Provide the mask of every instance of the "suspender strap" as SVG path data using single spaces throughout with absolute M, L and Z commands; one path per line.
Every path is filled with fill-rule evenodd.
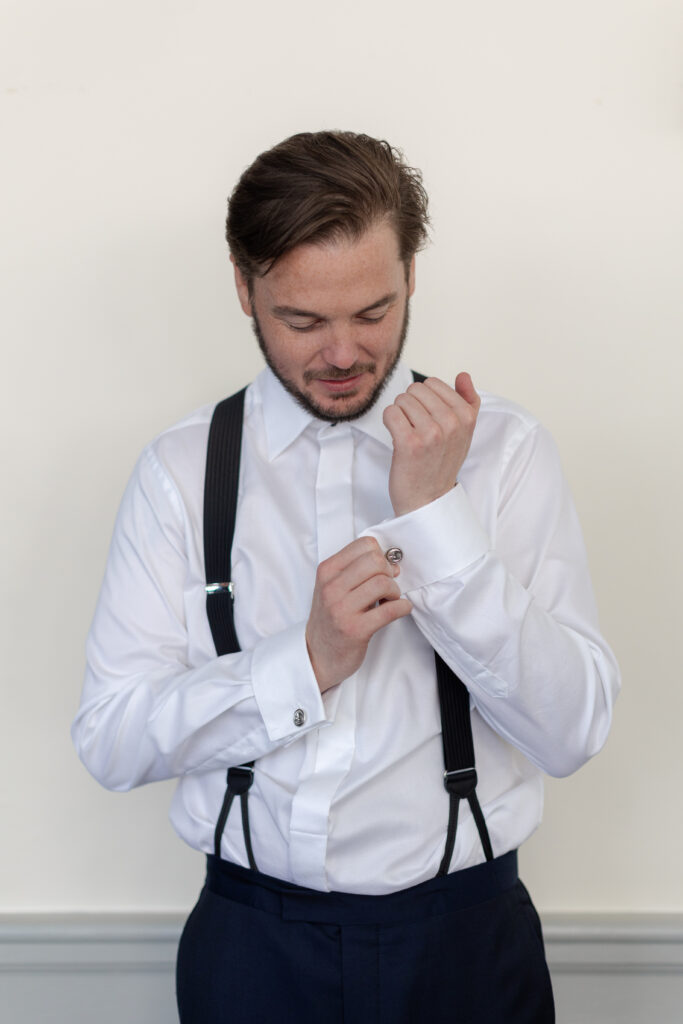
M 207 450 L 204 497 L 204 548 L 208 618 L 218 656 L 238 652 L 240 648 L 234 625 L 233 603 L 234 591 L 231 576 L 231 550 L 236 518 L 245 388 L 217 405 L 210 426 Z M 214 834 L 214 853 L 219 858 L 223 831 L 234 797 L 240 797 L 245 846 L 250 867 L 257 871 L 252 849 L 248 811 L 248 791 L 252 783 L 254 761 L 227 769 L 226 791 Z
M 449 796 L 449 818 L 445 852 L 437 875 L 447 875 L 455 842 L 460 799 L 467 798 L 478 831 L 486 859 L 491 860 L 493 856 L 489 835 L 476 793 L 477 777 L 475 764 L 468 691 L 461 681 L 439 655 L 435 653 L 436 671 L 442 722 L 442 738 L 444 754 L 444 784 Z
M 442 725 L 442 736 L 444 756 L 444 784 L 449 796 L 449 817 L 445 850 L 437 875 L 444 875 L 448 873 L 456 838 L 459 805 L 461 799 L 467 798 L 478 831 L 486 859 L 494 859 L 490 839 L 483 814 L 476 793 L 477 779 L 469 702 L 469 693 L 463 683 L 435 651 L 436 670 Z M 425 376 L 413 371 L 414 381 L 425 382 Z
M 207 613 L 218 655 L 240 651 L 240 646 L 235 631 L 233 617 L 233 589 L 231 577 L 231 551 L 236 515 L 245 388 L 217 405 L 210 425 L 205 476 L 203 524 L 204 532 L 204 553 L 207 588 Z
M 237 652 L 240 648 L 234 625 L 233 605 L 234 589 L 231 577 L 231 552 L 236 516 L 245 388 L 217 405 L 210 426 L 207 453 L 204 499 L 204 539 L 207 603 L 207 614 L 218 655 Z M 438 875 L 448 873 L 455 842 L 460 800 L 467 799 L 480 836 L 486 859 L 491 860 L 493 856 L 489 835 L 476 794 L 477 775 L 475 764 L 468 691 L 462 682 L 435 651 L 436 671 L 441 712 L 444 759 L 444 784 L 450 799 L 446 844 Z M 252 848 L 248 812 L 248 791 L 253 781 L 254 761 L 227 770 L 227 787 L 214 834 L 214 853 L 219 858 L 223 831 L 235 796 L 239 796 L 246 852 L 251 870 L 257 870 Z M 414 380 L 422 382 L 427 378 L 413 371 Z

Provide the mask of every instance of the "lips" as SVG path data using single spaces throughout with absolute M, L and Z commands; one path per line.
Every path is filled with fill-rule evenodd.
M 342 379 L 316 378 L 316 382 L 320 384 L 329 391 L 335 393 L 342 393 L 355 390 L 363 375 L 364 374 L 358 374 L 354 376 Z

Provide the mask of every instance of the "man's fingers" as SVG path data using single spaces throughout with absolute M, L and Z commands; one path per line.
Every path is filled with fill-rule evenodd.
M 356 562 L 368 559 L 375 559 L 378 567 L 383 556 L 377 540 L 372 537 L 362 537 L 351 542 L 339 551 L 322 562 L 319 567 L 319 574 L 323 579 L 336 577 Z
M 392 602 L 400 598 L 400 589 L 395 581 L 384 575 L 377 575 L 368 579 L 345 595 L 343 602 L 343 608 L 344 614 L 355 615 L 365 612 L 380 602 Z
M 479 395 L 475 389 L 470 374 L 466 372 L 460 372 L 455 379 L 455 390 L 468 404 L 478 408 L 481 400 Z
M 427 429 L 433 421 L 439 422 L 440 415 L 448 414 L 450 410 L 444 404 L 440 398 L 423 385 L 416 385 L 416 391 L 410 391 L 397 395 L 394 403 L 403 413 L 413 428 L 419 429 Z M 417 390 L 418 386 L 422 388 L 421 392 Z
M 383 414 L 383 420 L 384 424 L 391 435 L 395 447 L 409 439 L 413 429 L 412 425 L 409 420 L 404 411 L 395 404 L 385 407 Z
M 450 409 L 459 408 L 461 399 L 469 405 L 478 408 L 480 401 L 479 395 L 474 387 L 470 374 L 462 371 L 455 379 L 455 390 L 439 378 L 431 377 L 427 378 L 423 386 L 425 390 L 440 398 Z
M 446 431 L 452 428 L 454 416 L 459 417 L 466 413 L 466 418 L 470 417 L 472 409 L 478 410 L 480 400 L 468 373 L 462 372 L 456 379 L 455 389 L 438 378 L 431 377 L 422 382 L 416 382 L 410 385 L 406 392 L 397 396 L 393 407 L 386 410 L 400 408 L 410 427 L 419 430 L 427 430 L 433 420 Z M 394 438 L 401 433 L 401 424 L 393 412 L 388 423 L 385 417 L 385 424 Z
M 388 600 L 367 612 L 365 618 L 372 635 L 385 626 L 394 621 L 410 614 L 413 607 L 411 602 L 405 596 L 394 600 Z

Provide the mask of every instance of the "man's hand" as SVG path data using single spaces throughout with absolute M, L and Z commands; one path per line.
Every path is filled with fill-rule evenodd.
M 400 597 L 400 591 L 394 580 L 399 571 L 398 566 L 388 563 L 375 538 L 365 537 L 353 541 L 336 554 L 321 563 L 318 568 L 310 616 L 306 628 L 306 639 L 309 655 L 321 692 L 335 686 L 356 671 L 362 663 L 371 637 L 380 629 L 396 619 L 409 614 L 412 609 L 410 601 Z
M 457 375 L 454 390 L 438 378 L 429 378 L 423 383 L 415 382 L 384 411 L 383 420 L 393 439 L 394 450 L 389 479 L 389 494 L 396 516 L 401 515 L 434 501 L 455 486 L 459 472 L 469 449 L 481 401 L 468 373 L 463 372 Z

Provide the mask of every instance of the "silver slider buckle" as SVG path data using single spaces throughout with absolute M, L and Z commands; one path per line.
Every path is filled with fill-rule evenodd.
M 451 794 L 462 798 L 466 798 L 475 790 L 477 783 L 477 774 L 473 765 L 472 767 L 458 770 L 443 771 L 445 789 Z
M 205 592 L 209 595 L 223 592 L 227 592 L 234 601 L 234 585 L 232 581 L 229 582 L 215 583 L 205 585 Z

